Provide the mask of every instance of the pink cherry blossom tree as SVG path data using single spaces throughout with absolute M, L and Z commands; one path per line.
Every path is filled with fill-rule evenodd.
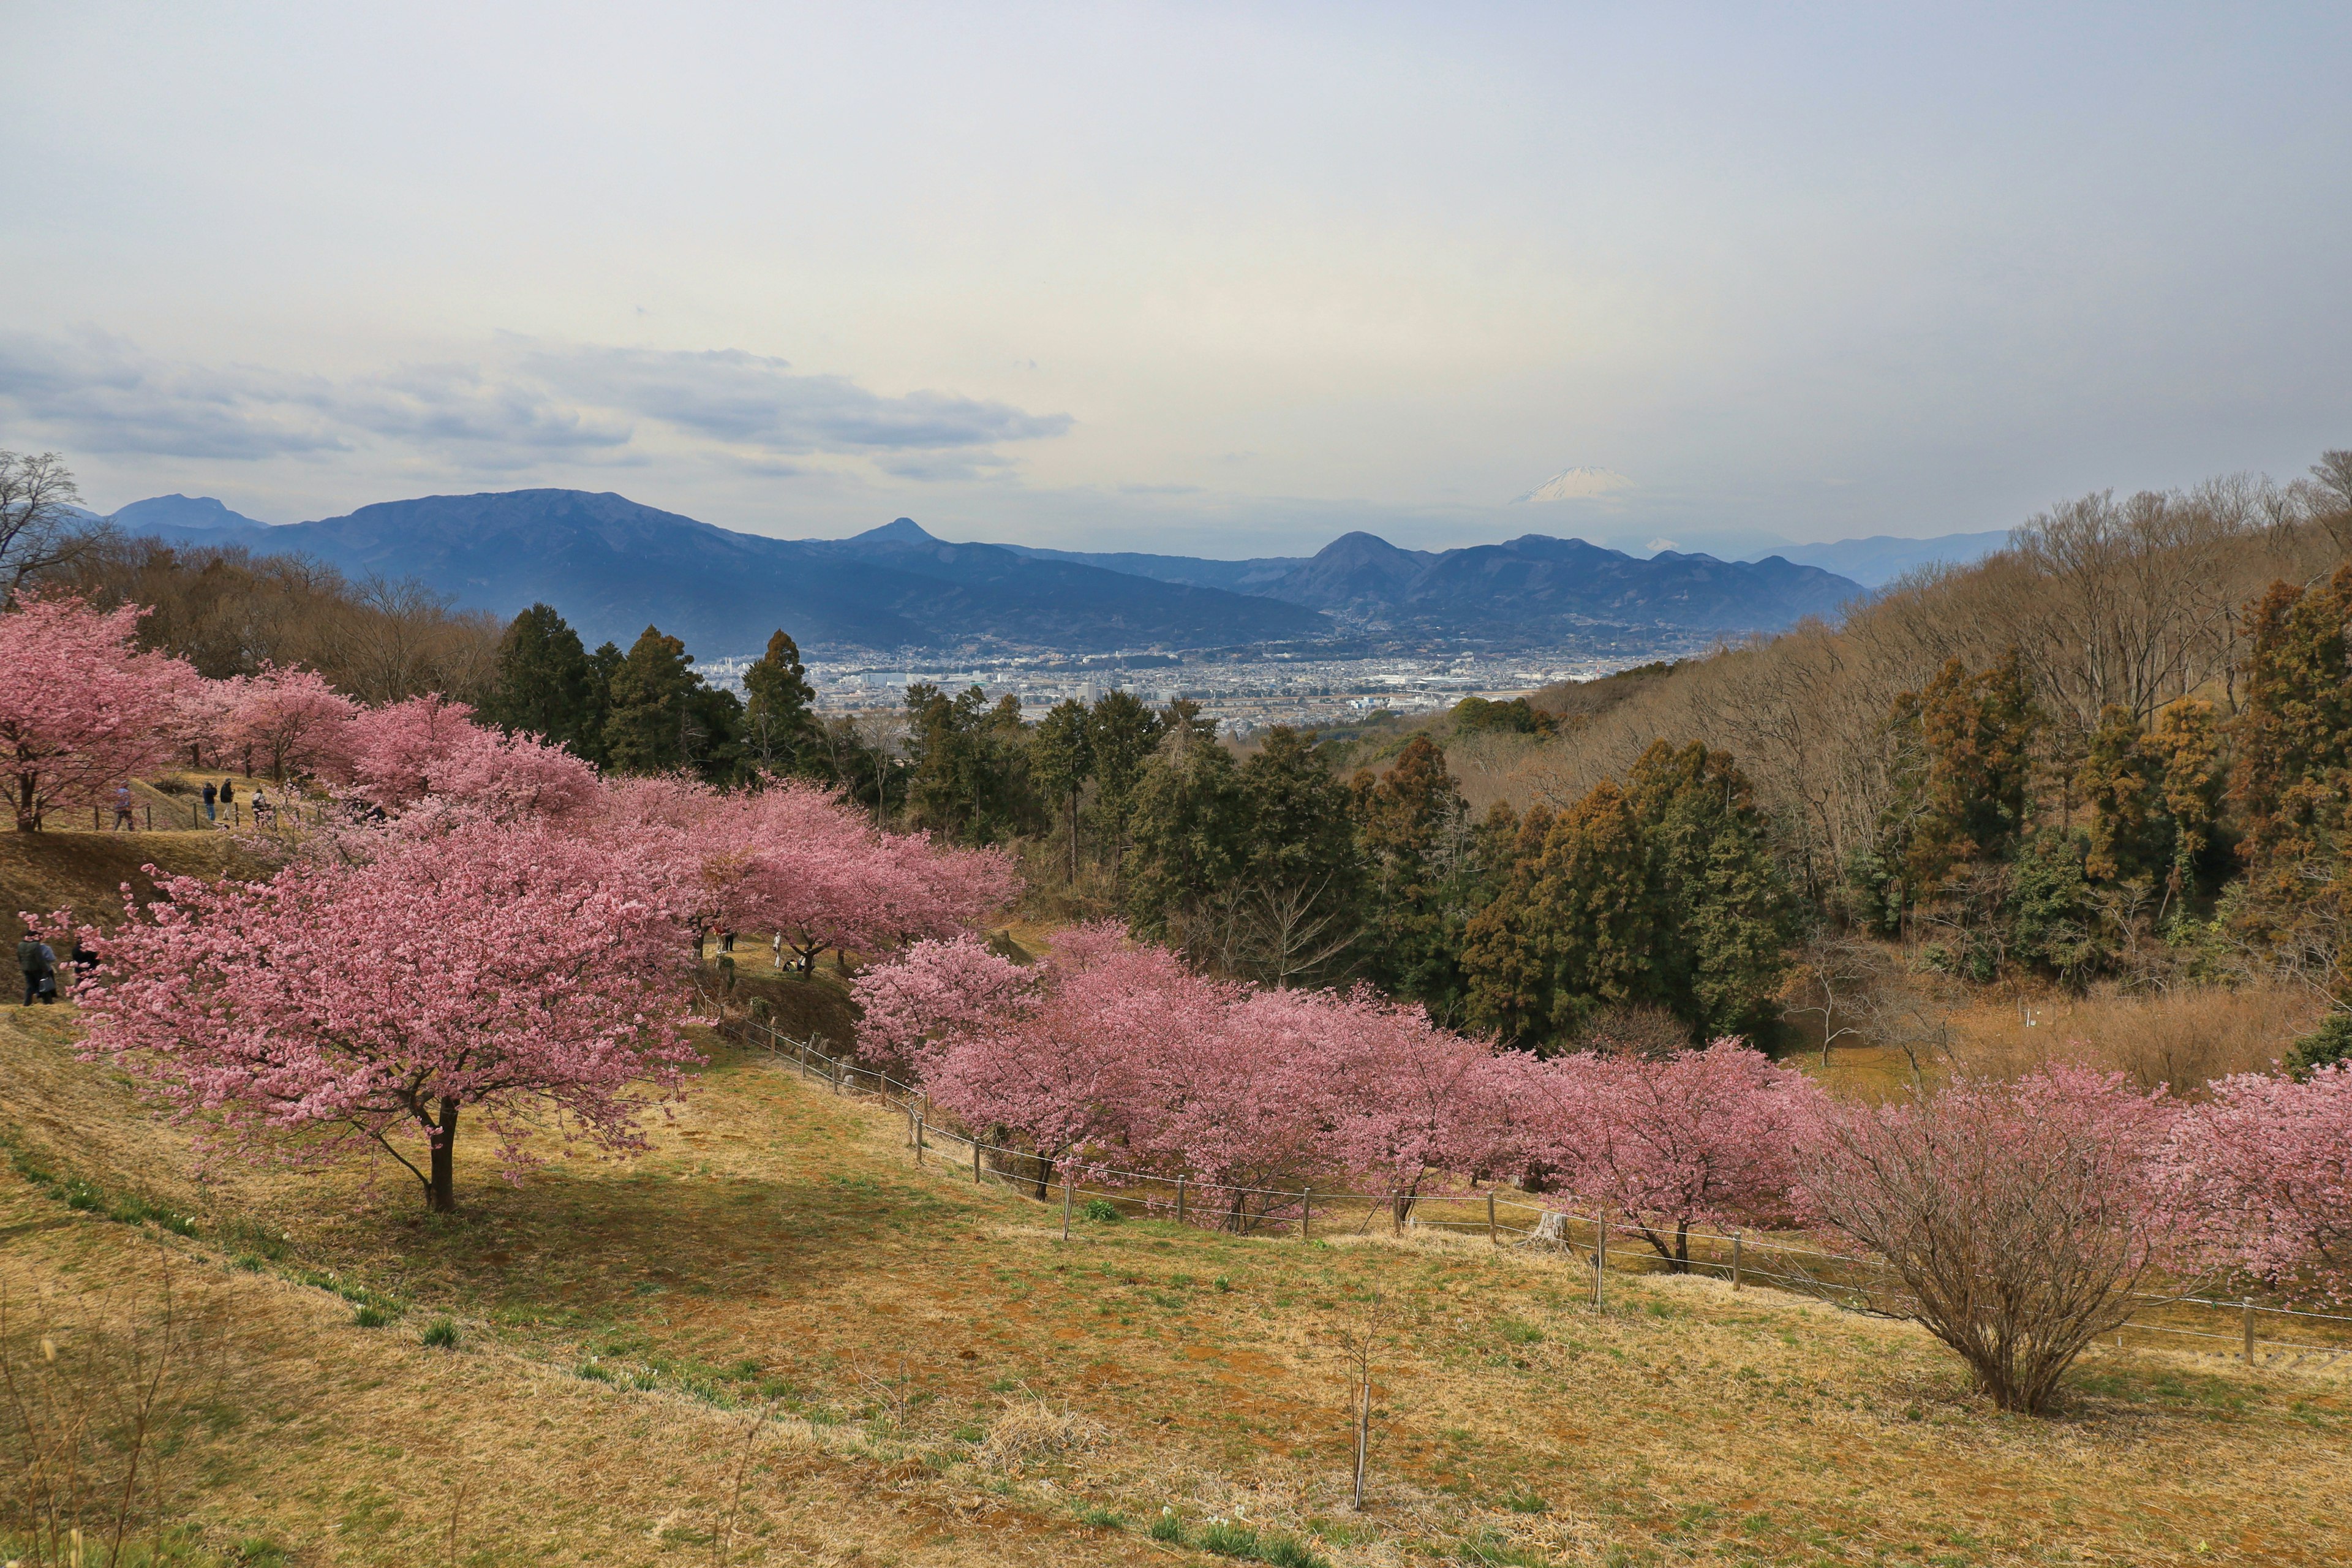
M 138 652 L 134 637 L 144 611 L 134 606 L 97 613 L 77 597 L 28 595 L 17 597 L 0 617 L 0 765 L 7 772 L 18 832 L 38 832 L 51 810 L 88 804 L 168 760 L 184 728 L 185 699 L 203 683 L 187 664 L 163 655 Z
M 336 772 L 356 798 L 389 813 L 407 812 L 429 798 L 440 805 L 510 819 L 530 816 L 572 819 L 589 812 L 596 795 L 597 775 L 592 764 L 529 733 L 508 734 L 474 723 L 470 706 L 430 694 L 355 712 L 344 726 Z
M 2009 1083 L 1966 1080 L 1874 1106 L 1815 1101 L 1799 1158 L 1804 1194 L 1816 1216 L 1885 1261 L 1885 1276 L 1867 1275 L 1852 1295 L 1867 1311 L 1918 1323 L 1960 1355 L 1983 1390 L 2003 1409 L 2039 1413 L 2081 1350 L 2132 1315 L 2134 1295 L 2166 1265 L 2188 1261 L 2160 1161 L 2178 1110 L 2159 1093 L 2139 1093 L 2120 1076 L 2053 1067 Z
M 551 1112 L 564 1135 L 614 1152 L 641 1149 L 639 1084 L 675 1095 L 681 1065 L 697 1059 L 674 1029 L 684 977 L 677 915 L 625 857 L 542 826 L 473 821 L 435 837 L 383 836 L 362 864 L 296 863 L 260 884 L 163 877 L 155 903 L 127 906 L 124 924 L 102 940 L 100 983 L 85 999 L 90 1055 L 116 1061 L 182 1116 L 213 1121 L 215 1142 L 249 1155 L 320 1162 L 366 1148 L 386 1152 L 417 1177 L 430 1209 L 455 1208 L 454 1160 L 462 1111 L 476 1107 L 495 1136 L 509 1179 L 530 1161 L 525 1140 L 534 1112 Z
M 1804 1075 L 1777 1067 L 1739 1040 L 1727 1037 L 1659 1059 L 1579 1054 L 1555 1058 L 1524 1079 L 1527 1149 L 1576 1197 L 1603 1204 L 1629 1223 L 1676 1271 L 1688 1269 L 1690 1229 L 1706 1223 L 1767 1223 L 1789 1218 L 1799 1175 L 1793 1146 L 1815 1090 Z
M 430 694 L 352 711 L 343 723 L 334 770 L 359 797 L 387 811 L 404 810 L 427 793 L 429 770 L 448 758 L 475 731 L 470 705 Z
M 336 773 L 347 768 L 345 743 L 347 727 L 361 709 L 314 670 L 266 665 L 258 674 L 232 680 L 232 702 L 226 726 L 226 743 L 245 752 L 248 773 L 256 752 L 265 760 L 271 777 L 282 784 L 290 774 L 316 771 Z
M 859 976 L 853 988 L 860 1011 L 857 1043 L 860 1055 L 887 1070 L 908 1070 L 927 1046 L 946 1047 L 1013 1015 L 1032 999 L 1040 976 L 993 952 L 967 932 L 948 940 L 928 939 L 915 942 L 892 962 L 874 967 Z
M 2336 1065 L 2315 1071 L 2306 1081 L 2258 1074 L 2237 1075 L 2215 1082 L 2210 1101 L 2192 1107 L 2179 1119 L 2167 1159 L 2182 1219 L 2210 1251 L 2291 1293 L 2341 1300 L 2352 1294 L 2352 1067 Z

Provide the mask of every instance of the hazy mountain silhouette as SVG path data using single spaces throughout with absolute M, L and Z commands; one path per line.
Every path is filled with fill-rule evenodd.
M 1665 632 L 1769 630 L 1837 609 L 1864 591 L 1849 578 L 1775 557 L 1746 563 L 1669 552 L 1646 560 L 1579 541 L 1528 535 L 1503 543 L 1435 552 L 1402 550 L 1366 531 L 1346 533 L 1313 556 L 1223 562 L 1141 554 L 1097 554 L 941 541 L 904 517 L 845 541 L 789 541 L 730 531 L 607 493 L 540 489 L 374 503 L 340 518 L 275 527 L 257 524 L 211 500 L 165 496 L 121 509 L 117 525 L 173 542 L 310 554 L 352 574 L 418 578 L 471 606 L 507 616 L 536 600 L 556 605 L 589 641 L 631 639 L 650 622 L 714 656 L 757 650 L 779 626 L 810 647 L 1034 649 L 1186 648 L 1316 639 L 1370 628 L 1493 642 L 1560 641 L 1597 627 Z
M 136 506 L 116 515 L 128 530 L 190 544 L 232 542 L 274 552 L 311 554 L 353 575 L 415 576 L 473 606 L 508 616 L 537 600 L 555 605 L 591 644 L 609 637 L 625 645 L 650 622 L 708 655 L 757 651 L 779 626 L 808 646 L 955 648 L 971 645 L 1097 651 L 1123 647 L 1188 647 L 1324 637 L 1331 623 L 1309 608 L 1192 585 L 1168 584 L 1067 562 L 1032 561 L 996 546 L 944 543 L 905 519 L 850 540 L 794 542 L 734 532 L 604 493 L 541 489 L 375 503 L 340 518 L 262 529 L 212 529 L 169 521 L 135 528 Z

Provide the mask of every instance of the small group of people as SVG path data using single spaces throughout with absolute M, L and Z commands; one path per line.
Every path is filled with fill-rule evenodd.
M 27 928 L 18 948 L 19 963 L 26 987 L 23 1006 L 52 1004 L 58 995 L 57 974 L 58 959 L 53 948 L 41 939 L 37 931 Z M 85 976 L 99 963 L 98 956 L 78 934 L 68 960 L 79 978 Z
M 217 786 L 208 782 L 202 787 L 201 797 L 207 822 L 218 821 L 217 813 L 235 817 L 236 788 L 233 779 L 224 778 Z M 268 826 L 274 821 L 275 807 L 257 783 L 252 789 L 249 805 L 256 826 Z

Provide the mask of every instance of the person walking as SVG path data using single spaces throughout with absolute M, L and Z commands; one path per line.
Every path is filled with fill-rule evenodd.
M 208 781 L 204 785 L 202 792 L 202 802 L 205 818 L 208 823 L 215 820 L 215 804 L 218 792 L 215 784 Z
M 18 947 L 18 958 L 26 986 L 23 1005 L 31 1006 L 37 1000 L 46 1005 L 54 999 L 56 958 L 53 949 L 40 940 L 37 931 L 27 929 Z
M 233 824 L 236 820 L 234 783 L 232 779 L 225 778 L 220 785 L 219 801 L 222 813 L 230 817 Z
M 260 786 L 257 785 L 253 792 L 250 804 L 256 827 L 260 828 L 270 826 L 274 820 L 274 808 Z
M 120 831 L 131 828 L 133 824 L 133 796 L 127 782 L 117 788 L 114 798 L 114 816 L 113 830 Z

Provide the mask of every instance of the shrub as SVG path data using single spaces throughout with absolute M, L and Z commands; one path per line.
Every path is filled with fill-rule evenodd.
M 2287 1059 L 2288 1068 L 2298 1078 L 2307 1078 L 2317 1069 L 2352 1060 L 2352 1012 L 2331 1010 L 2315 1031 L 2294 1041 Z
M 1122 1220 L 1123 1215 L 1114 1204 L 1105 1198 L 1091 1198 L 1084 1205 L 1080 1212 L 1083 1217 L 1090 1221 L 1106 1222 L 1117 1222 Z
M 1874 1107 L 1821 1103 L 1802 1152 L 1804 1191 L 1823 1219 L 1885 1259 L 1893 1277 L 1838 1289 L 1876 1314 L 1918 1323 L 1962 1357 L 1979 1385 L 2000 1408 L 2037 1414 L 2082 1349 L 2130 1317 L 2136 1289 L 2165 1256 L 2175 1235 L 2158 1180 L 2158 1156 L 2174 1118 L 2157 1095 L 2134 1092 L 2121 1076 L 2059 1067 L 2004 1085 L 1968 1079 Z
M 426 1347 L 455 1350 L 459 1342 L 459 1332 L 453 1320 L 445 1316 L 437 1319 L 425 1329 L 421 1335 L 421 1342 Z

